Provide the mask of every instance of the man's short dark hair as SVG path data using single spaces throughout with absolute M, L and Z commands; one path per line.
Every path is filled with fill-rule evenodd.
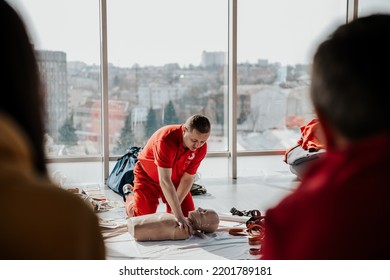
M 201 133 L 205 134 L 210 132 L 211 126 L 209 119 L 205 116 L 200 114 L 195 114 L 188 118 L 186 122 L 185 121 L 185 126 L 191 133 L 193 129 L 195 129 Z

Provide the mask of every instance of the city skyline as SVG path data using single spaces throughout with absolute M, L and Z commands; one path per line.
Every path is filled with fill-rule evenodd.
M 107 1 L 108 61 L 120 67 L 130 67 L 136 63 L 142 66 L 158 66 L 177 62 L 180 66 L 197 65 L 201 64 L 201 55 L 203 51 L 216 52 L 227 52 L 228 44 L 228 9 L 226 0 L 199 1 L 168 0 L 164 1 Z M 313 1 L 303 0 L 295 1 L 294 5 L 288 0 L 266 2 L 259 0 L 246 0 L 238 2 L 238 62 L 254 63 L 260 59 L 265 59 L 272 63 L 279 62 L 283 65 L 309 63 L 316 44 L 335 24 L 345 19 L 345 6 L 338 0 L 328 1 L 319 5 Z M 20 0 L 10 0 L 18 7 L 24 7 L 21 11 L 27 22 L 36 48 L 42 50 L 65 51 L 69 61 L 81 61 L 91 64 L 100 64 L 99 33 L 99 8 L 97 0 L 70 1 L 36 0 L 32 1 Z M 312 12 L 308 14 L 306 10 L 302 10 L 302 5 Z

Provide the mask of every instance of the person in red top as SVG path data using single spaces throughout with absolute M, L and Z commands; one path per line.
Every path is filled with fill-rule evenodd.
M 387 37 L 390 29 L 390 15 L 378 15 L 359 18 L 341 26 L 326 40 L 319 46 L 314 56 L 311 89 L 311 98 L 323 129 L 326 140 L 327 152 L 325 156 L 310 167 L 304 174 L 301 182 L 295 191 L 272 208 L 266 211 L 265 224 L 265 237 L 262 244 L 262 259 L 298 259 L 302 260 L 315 259 L 390 259 L 390 228 L 387 224 L 390 219 L 390 185 L 389 174 L 390 142 L 390 125 L 389 110 L 390 98 L 388 81 L 390 76 L 390 42 Z
M 126 211 L 128 216 L 138 216 L 155 213 L 159 203 L 159 197 L 166 204 L 168 213 L 173 213 L 180 226 L 192 234 L 193 230 L 191 225 L 186 218 L 189 212 L 195 210 L 194 203 L 190 191 L 195 175 L 200 164 L 206 155 L 207 151 L 207 141 L 210 135 L 211 126 L 208 118 L 200 114 L 196 114 L 188 118 L 185 124 L 171 125 L 164 126 L 156 131 L 151 137 L 139 155 L 134 171 L 134 179 L 133 196 L 126 196 Z

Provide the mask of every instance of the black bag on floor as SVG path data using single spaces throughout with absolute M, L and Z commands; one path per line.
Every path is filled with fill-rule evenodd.
M 206 194 L 207 192 L 206 188 L 202 185 L 195 183 L 194 182 L 190 190 L 191 195 L 199 195 Z
M 136 163 L 138 159 L 138 156 L 142 149 L 141 147 L 132 146 L 128 149 L 126 153 L 118 159 L 113 169 L 108 177 L 106 181 L 106 185 L 115 192 L 123 196 L 123 186 L 128 183 L 133 185 L 134 175 L 134 168 Z

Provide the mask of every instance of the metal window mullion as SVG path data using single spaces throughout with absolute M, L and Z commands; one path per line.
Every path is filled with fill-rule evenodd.
M 228 139 L 230 155 L 228 159 L 229 177 L 233 179 L 237 179 L 237 104 L 237 36 L 237 0 L 229 0 L 229 13 L 228 17 L 229 25 L 228 24 L 229 32 L 229 38 L 228 42 L 229 46 L 228 51 L 228 79 L 229 83 L 228 90 Z
M 347 2 L 347 6 L 346 23 L 347 23 L 357 18 L 358 16 L 358 6 L 359 0 L 346 0 Z
M 104 185 L 105 181 L 109 174 L 109 130 L 108 107 L 108 67 L 107 44 L 107 0 L 100 0 L 100 51 L 101 59 L 100 63 L 101 75 L 101 121 L 102 143 L 101 147 L 102 149 L 103 171 L 103 180 L 102 184 Z

